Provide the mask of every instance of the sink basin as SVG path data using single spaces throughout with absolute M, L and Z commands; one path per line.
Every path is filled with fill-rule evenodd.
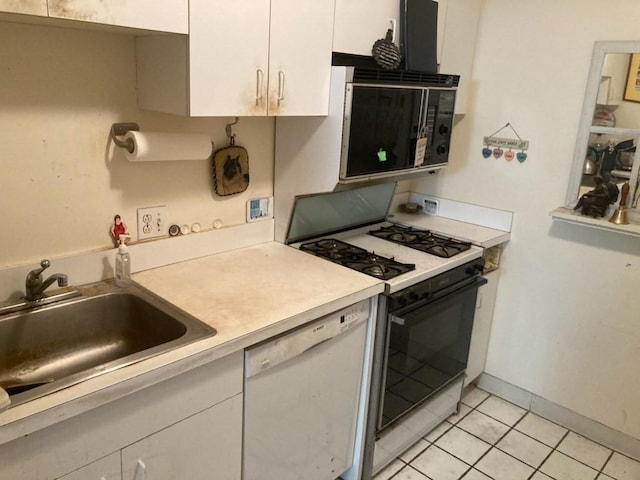
M 202 338 L 215 335 L 215 329 L 135 286 L 123 289 L 106 282 L 100 282 L 80 289 L 81 295 L 71 300 L 62 301 L 0 317 L 0 386 L 11 396 L 11 405 L 15 406 L 91 378 L 151 357 Z

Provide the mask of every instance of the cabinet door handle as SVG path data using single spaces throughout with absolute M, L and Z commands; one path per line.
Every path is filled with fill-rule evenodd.
M 281 70 L 278 73 L 278 93 L 277 102 L 279 106 L 284 99 L 285 77 L 285 72 Z
M 255 96 L 256 105 L 260 105 L 259 104 L 263 97 L 263 85 L 264 73 L 262 69 L 257 69 L 256 86 L 256 98 Z
M 133 475 L 134 480 L 146 480 L 146 466 L 144 462 L 140 459 L 138 459 L 134 473 L 134 477 Z M 141 472 L 141 475 L 139 479 L 138 478 L 138 472 Z

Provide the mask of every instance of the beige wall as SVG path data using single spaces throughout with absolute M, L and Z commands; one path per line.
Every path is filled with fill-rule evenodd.
M 484 0 L 473 73 L 474 90 L 470 112 L 456 129 L 453 166 L 436 177 L 415 184 L 417 190 L 472 203 L 516 211 L 512 239 L 504 255 L 487 367 L 487 372 L 631 436 L 640 438 L 640 347 L 640 239 L 552 221 L 549 212 L 564 203 L 594 40 L 640 40 L 636 19 L 640 18 L 640 3 L 635 0 L 589 1 L 580 0 L 517 2 L 510 0 Z M 521 137 L 530 141 L 529 158 L 523 164 L 481 157 L 482 139 L 503 126 L 510 121 Z
M 227 225 L 245 223 L 246 199 L 273 193 L 273 121 L 265 118 L 242 118 L 235 128 L 238 143 L 249 151 L 251 184 L 245 193 L 230 197 L 218 197 L 213 190 L 211 167 L 209 161 L 129 163 L 109 139 L 109 131 L 113 122 L 137 122 L 143 131 L 207 132 L 218 147 L 227 145 L 224 126 L 231 118 L 193 119 L 137 110 L 136 103 L 134 36 L 40 26 L 0 23 L 0 199 L 5 225 L 0 231 L 0 267 L 35 262 L 41 259 L 112 247 L 108 233 L 114 214 L 121 214 L 132 231 L 136 229 L 136 207 L 168 205 L 170 223 L 201 223 L 203 229 L 210 229 L 214 219 L 219 218 Z

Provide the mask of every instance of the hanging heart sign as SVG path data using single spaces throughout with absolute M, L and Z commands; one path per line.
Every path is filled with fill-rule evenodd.
M 486 147 L 482 149 L 482 154 L 484 158 L 489 158 L 492 154 L 492 150 Z
M 525 161 L 527 158 L 527 154 L 524 152 L 518 152 L 516 156 L 517 160 L 521 163 Z
M 505 151 L 504 156 L 506 161 L 511 161 L 514 159 L 515 155 L 513 151 L 510 150 L 506 152 Z
M 493 149 L 493 156 L 497 159 L 498 159 L 503 155 L 504 151 L 500 148 L 497 148 Z

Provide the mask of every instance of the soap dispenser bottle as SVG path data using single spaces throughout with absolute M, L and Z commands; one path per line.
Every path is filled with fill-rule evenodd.
M 124 240 L 130 237 L 121 234 L 119 237 L 120 244 L 118 247 L 118 251 L 116 255 L 115 266 L 115 280 L 117 286 L 126 287 L 130 285 L 131 277 L 131 258 Z

